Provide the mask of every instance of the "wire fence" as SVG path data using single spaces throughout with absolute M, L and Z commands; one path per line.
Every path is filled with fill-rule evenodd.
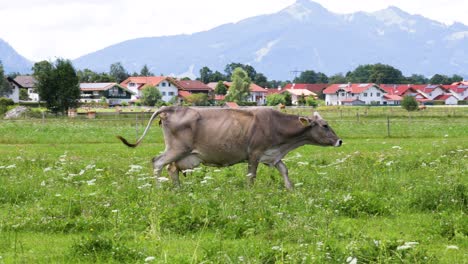
M 433 107 L 422 111 L 412 112 L 408 112 L 401 108 L 357 107 L 351 108 L 341 107 L 343 108 L 319 109 L 321 116 L 330 123 L 333 128 L 347 137 L 409 137 L 413 136 L 430 137 L 435 137 L 449 135 L 456 135 L 459 137 L 468 137 L 468 107 L 441 108 Z M 79 113 L 69 116 L 60 116 L 44 113 L 32 117 L 28 116 L 24 116 L 18 119 L 0 121 L 0 126 L 2 122 L 13 122 L 17 123 L 26 122 L 40 122 L 45 124 L 50 123 L 62 122 L 67 123 L 86 123 L 99 125 L 106 123 L 111 127 L 114 122 L 117 126 L 124 125 L 134 127 L 136 136 L 140 134 L 146 126 L 151 116 L 157 108 L 142 111 L 124 112 L 125 111 L 103 112 L 89 112 Z M 309 107 L 289 107 L 280 111 L 291 114 L 304 115 L 309 115 L 317 109 Z

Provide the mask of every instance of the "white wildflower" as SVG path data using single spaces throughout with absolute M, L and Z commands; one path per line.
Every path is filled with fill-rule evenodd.
M 395 162 L 393 161 L 388 161 L 386 164 L 386 166 L 390 166 Z
M 357 259 L 358 258 L 354 257 L 351 256 L 347 258 L 346 261 L 347 263 L 352 264 L 357 264 Z
M 400 150 L 403 148 L 400 146 L 393 146 L 392 149 L 396 149 Z
M 298 165 L 302 166 L 309 165 L 309 163 L 307 162 L 297 162 Z
M 114 213 L 118 213 L 120 211 L 116 209 L 115 209 L 110 212 Z
M 102 169 L 95 169 L 96 172 L 101 172 L 105 170 Z
M 164 182 L 169 181 L 169 179 L 165 177 L 158 177 L 157 180 L 159 182 Z
M 58 193 L 54 195 L 57 197 L 61 197 L 61 194 Z
M 16 168 L 16 164 L 14 164 L 4 167 L 7 169 L 11 169 Z
M 271 249 L 273 250 L 280 251 L 283 249 L 279 246 L 273 246 Z
M 195 171 L 191 169 L 185 169 L 187 170 L 182 170 L 183 173 L 191 173 Z
M 299 183 L 295 183 L 295 187 L 299 187 L 303 185 L 303 183 L 301 182 L 297 182 Z
M 347 194 L 343 197 L 344 199 L 343 198 L 344 202 L 346 202 L 352 199 L 352 198 L 351 194 Z
M 460 248 L 458 246 L 454 245 L 449 245 L 448 244 L 447 249 L 453 249 L 457 250 Z
M 80 170 L 79 175 L 83 175 L 85 171 L 86 170 Z
M 450 135 L 446 134 L 445 133 L 444 137 L 448 137 Z
M 206 180 L 203 180 L 199 183 L 204 184 L 208 183 L 207 182 Z
M 146 188 L 151 187 L 151 184 L 149 183 L 147 183 L 138 187 L 139 189 L 143 189 Z
M 412 246 L 406 245 L 407 244 L 399 246 L 397 248 L 398 251 L 402 250 L 406 250 L 407 249 L 412 248 Z
M 155 260 L 156 258 L 153 256 L 150 256 L 146 257 L 144 261 L 146 262 L 150 262 Z
M 43 186 L 47 185 L 46 184 L 45 181 L 42 181 L 40 185 Z
M 397 247 L 397 250 L 405 250 L 413 247 L 414 246 L 420 244 L 417 242 L 406 242 L 402 245 Z
M 92 164 L 90 164 L 86 166 L 85 169 L 85 170 L 89 170 L 94 168 L 96 165 Z
M 53 169 L 50 167 L 45 168 L 43 171 L 46 172 L 50 171 Z
M 93 179 L 86 181 L 89 186 L 94 185 L 95 185 L 96 179 Z

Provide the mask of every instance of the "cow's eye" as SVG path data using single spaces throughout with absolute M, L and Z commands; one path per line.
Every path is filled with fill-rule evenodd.
M 324 125 L 322 126 L 326 129 L 328 129 L 328 125 Z

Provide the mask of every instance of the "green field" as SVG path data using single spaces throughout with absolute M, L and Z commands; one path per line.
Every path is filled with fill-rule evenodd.
M 439 263 L 468 263 L 468 108 L 434 108 L 409 114 L 399 108 L 377 108 L 325 108 L 320 111 L 344 142 L 342 148 L 302 147 L 290 153 L 285 160 L 296 188 L 292 191 L 285 190 L 279 173 L 273 168 L 260 165 L 255 186 L 249 187 L 246 180 L 246 163 L 227 168 L 202 167 L 181 177 L 182 187 L 177 189 L 164 179 L 156 184 L 152 175 L 151 158 L 165 149 L 160 128 L 155 124 L 141 145 L 135 149 L 127 148 L 114 137 L 120 135 L 132 140 L 143 131 L 144 116 L 103 116 L 93 120 L 53 118 L 0 121 L 0 263 L 350 263 Z M 287 109 L 291 112 L 308 112 L 308 109 Z

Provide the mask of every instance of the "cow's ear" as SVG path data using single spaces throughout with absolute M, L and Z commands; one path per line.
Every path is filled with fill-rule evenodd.
M 311 124 L 311 122 L 308 118 L 304 117 L 299 117 L 299 121 L 301 122 L 304 127 L 310 126 Z

